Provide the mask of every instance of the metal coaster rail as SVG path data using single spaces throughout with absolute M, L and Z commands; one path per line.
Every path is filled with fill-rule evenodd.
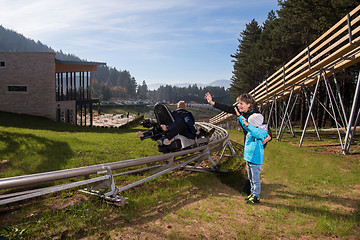
M 121 205 L 125 203 L 125 199 L 117 194 L 118 193 L 167 173 L 176 169 L 199 170 L 221 171 L 219 167 L 222 156 L 217 164 L 211 158 L 210 153 L 229 147 L 232 154 L 236 154 L 233 149 L 229 140 L 229 136 L 226 130 L 217 126 L 207 123 L 195 123 L 205 129 L 215 128 L 215 131 L 207 145 L 175 152 L 135 159 L 107 163 L 77 168 L 20 176 L 5 178 L 0 179 L 0 190 L 12 190 L 12 192 L 0 195 L 0 205 L 11 203 L 43 195 L 72 188 L 83 186 L 87 186 L 91 189 L 84 191 L 89 193 L 94 194 Z M 149 170 L 155 171 L 155 174 L 139 181 L 120 188 L 115 186 L 114 177 Z M 79 178 L 84 176 L 86 179 L 75 182 L 42 188 L 37 188 L 30 190 L 18 190 L 16 189 L 48 182 L 54 182 L 59 180 Z M 206 169 L 198 167 L 201 162 L 208 159 L 213 165 L 214 169 Z M 139 168 L 113 174 L 113 171 L 130 168 L 132 167 L 137 167 Z M 98 189 L 111 189 L 106 193 L 99 193 Z M 99 177 L 90 178 L 91 175 L 103 175 Z M 195 163 L 195 166 L 188 166 L 189 163 Z M 147 167 L 140 167 L 145 165 Z

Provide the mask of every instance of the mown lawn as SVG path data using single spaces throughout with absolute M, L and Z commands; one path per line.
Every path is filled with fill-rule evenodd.
M 241 191 L 246 173 L 242 156 L 243 134 L 235 130 L 229 130 L 232 142 L 239 156 L 228 158 L 222 161 L 222 169 L 229 170 L 227 174 L 200 173 L 177 171 L 163 176 L 122 193 L 128 200 L 128 204 L 120 208 L 110 205 L 95 197 L 87 195 L 76 190 L 66 191 L 0 207 L 0 233 L 9 237 L 31 239 L 300 239 L 358 239 L 360 234 L 360 186 L 359 181 L 360 175 L 359 154 L 343 156 L 329 150 L 326 139 L 319 142 L 308 136 L 307 146 L 298 148 L 299 136 L 295 139 L 285 133 L 282 142 L 272 141 L 266 149 L 262 175 L 262 186 L 261 203 L 253 206 L 245 205 Z M 123 160 L 158 154 L 156 150 L 156 144 L 150 140 L 140 141 L 135 135 L 136 131 L 144 129 L 140 126 L 127 129 L 106 129 L 84 128 L 55 123 L 45 119 L 4 113 L 0 113 L 0 178 L 49 171 Z M 142 174 L 115 178 L 116 184 L 120 186 L 142 177 Z M 317 147 L 307 147 L 317 143 Z M 354 152 L 358 151 L 355 145 Z

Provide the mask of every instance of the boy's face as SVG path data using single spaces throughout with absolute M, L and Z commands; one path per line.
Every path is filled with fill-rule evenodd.
M 241 111 L 239 112 L 248 112 L 248 111 L 250 107 L 250 103 L 246 103 L 240 100 L 238 100 L 238 105 L 237 105 L 239 110 Z

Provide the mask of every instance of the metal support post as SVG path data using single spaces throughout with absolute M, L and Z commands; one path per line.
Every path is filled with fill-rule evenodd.
M 274 115 L 275 119 L 275 129 L 276 137 L 278 135 L 277 122 L 277 107 L 276 96 L 274 97 L 275 107 Z
M 324 109 L 329 115 L 337 124 L 341 126 L 339 122 L 337 120 L 335 116 L 333 116 L 333 115 L 326 107 L 318 98 L 315 99 L 319 101 L 317 102 L 321 105 L 320 106 L 324 108 Z
M 217 168 L 217 165 L 211 157 L 210 155 L 209 158 L 209 159 L 212 164 L 214 168 Z
M 290 116 L 291 116 L 293 111 L 298 99 L 299 95 L 297 95 L 292 107 L 289 113 L 288 114 L 288 119 L 289 123 L 291 123 L 290 120 Z M 293 128 L 290 129 L 292 129 L 292 134 L 294 138 L 295 136 L 295 132 L 294 134 Z M 290 126 L 292 127 L 292 125 Z
M 349 143 L 350 142 L 346 148 L 346 152 L 348 152 L 352 142 L 353 138 L 355 134 L 356 128 L 359 122 L 360 118 L 360 109 L 359 109 L 355 123 L 353 129 L 350 139 Z
M 348 122 L 344 106 L 340 90 L 339 84 L 338 84 L 334 70 L 333 71 L 333 76 L 334 82 L 336 86 L 336 88 L 339 100 L 342 110 L 344 121 L 344 126 L 346 125 L 345 123 L 347 123 Z
M 348 149 L 350 148 L 351 141 L 349 141 L 349 137 L 352 125 L 353 121 L 354 123 L 354 118 L 356 110 L 357 103 L 360 92 L 360 87 L 359 74 L 358 72 L 357 80 L 357 84 L 354 97 L 352 108 L 350 115 L 349 121 L 348 122 L 346 134 L 345 139 L 345 147 L 343 150 L 343 154 L 344 154 L 348 153 Z
M 336 116 L 333 115 L 320 100 L 316 97 L 316 99 L 320 105 L 329 115 L 336 123 L 337 124 L 341 126 L 342 127 L 338 121 L 337 122 Z M 314 123 L 315 125 L 315 122 Z
M 174 164 L 174 157 L 170 157 L 167 163 L 165 163 L 161 165 L 159 166 L 161 167 L 151 170 L 152 175 L 153 174 L 163 171 L 163 170 L 173 166 Z
M 337 130 L 338 134 L 338 135 L 342 149 L 344 149 L 343 146 L 342 138 L 340 133 L 338 121 L 337 123 L 336 119 L 336 114 L 333 101 L 332 102 L 332 98 L 333 94 L 332 96 L 330 92 L 330 87 L 328 83 L 328 80 L 325 73 L 323 72 L 325 86 L 326 86 L 327 93 L 329 97 L 330 102 L 332 111 L 333 113 L 333 117 L 334 115 Z M 335 102 L 335 99 L 334 100 Z
M 277 136 L 277 140 L 280 141 L 281 139 L 282 132 L 285 119 L 286 119 L 286 115 L 291 101 L 292 96 L 294 89 L 295 88 L 292 88 L 288 101 L 288 102 L 285 109 L 283 118 L 281 124 L 279 131 L 279 135 Z
M 282 113 L 284 116 L 283 118 L 281 115 L 279 116 L 281 120 L 285 120 L 285 125 L 281 130 L 281 132 L 279 129 L 279 133 L 277 139 L 279 141 L 281 140 L 281 137 L 283 133 L 284 132 L 286 127 L 289 129 L 290 133 L 294 136 L 294 134 L 291 123 L 288 117 L 288 113 L 287 115 L 285 111 L 284 113 L 284 109 L 280 106 L 280 109 Z M 286 105 L 285 102 L 284 105 Z M 279 139 L 280 137 L 280 140 Z
M 336 108 L 342 122 L 343 126 L 345 126 L 345 122 L 343 118 L 338 104 L 335 97 L 334 93 L 330 84 L 326 75 L 325 73 L 324 76 L 324 77 L 326 81 L 325 82 L 326 85 L 329 90 L 327 91 L 329 91 L 331 95 L 329 97 L 331 100 L 331 96 L 334 101 L 334 104 Z M 335 113 L 334 114 L 335 116 Z
M 274 106 L 274 104 L 275 100 L 274 100 L 271 105 L 270 111 L 268 117 L 269 115 L 268 119 L 267 123 L 268 122 L 269 125 L 270 123 L 272 114 Z
M 297 100 L 299 96 L 297 94 L 295 101 L 294 99 L 293 105 L 289 113 L 286 113 L 287 120 L 292 136 L 295 137 L 295 133 L 294 133 L 290 118 L 290 117 L 292 114 L 294 108 L 296 104 Z M 284 131 L 282 131 L 281 133 L 280 131 L 279 138 L 281 138 L 277 141 L 281 141 L 282 136 Z
M 310 118 L 311 112 L 313 108 L 316 97 L 317 92 L 319 84 L 321 78 L 321 74 L 319 74 L 318 78 L 314 92 L 313 96 L 309 110 L 308 114 L 304 127 L 300 141 L 299 147 L 301 147 L 305 133 L 308 123 Z
M 312 113 L 311 112 L 311 116 L 315 129 L 317 135 L 319 140 L 321 140 L 320 134 L 318 130 L 318 127 L 317 127 L 315 119 Z M 307 101 L 309 99 L 308 103 L 310 100 L 311 99 L 307 97 L 306 91 L 305 90 L 304 94 L 306 98 Z M 310 109 L 310 105 L 308 104 L 307 105 Z
M 225 151 L 227 147 L 230 149 L 232 156 L 235 156 L 236 154 L 236 153 L 232 145 L 230 140 L 227 140 L 223 147 L 221 155 L 219 160 L 215 167 L 215 168 L 219 168 L 220 164 L 221 161 L 224 155 Z

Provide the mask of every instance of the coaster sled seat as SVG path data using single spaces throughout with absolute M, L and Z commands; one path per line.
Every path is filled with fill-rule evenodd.
M 169 139 L 172 141 L 170 145 L 158 145 L 158 151 L 164 153 L 173 152 L 186 149 L 193 148 L 203 145 L 208 144 L 209 140 L 209 137 L 205 135 L 202 135 L 193 139 L 188 138 L 183 135 L 182 136 L 179 132 L 173 139 Z M 157 122 L 160 125 L 165 124 L 163 125 L 168 125 L 174 122 L 174 119 L 170 111 L 166 105 L 159 103 L 154 106 L 154 111 Z

